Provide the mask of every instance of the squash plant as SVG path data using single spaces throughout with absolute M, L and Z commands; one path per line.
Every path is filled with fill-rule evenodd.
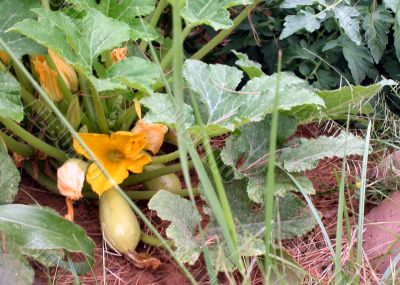
M 348 86 L 332 91 L 314 89 L 305 81 L 288 72 L 279 72 L 269 76 L 263 73 L 259 64 L 252 61 L 244 54 L 233 51 L 238 58 L 235 66 L 205 63 L 199 60 L 207 54 L 238 26 L 260 1 L 252 0 L 123 1 L 109 0 L 67 0 L 59 5 L 29 0 L 14 1 L 2 0 L 0 6 L 3 12 L 0 18 L 0 123 L 5 127 L 0 134 L 5 150 L 0 157 L 4 170 L 1 174 L 1 204 L 11 203 L 18 189 L 19 175 L 8 153 L 19 158 L 25 172 L 50 191 L 64 195 L 64 174 L 55 181 L 56 173 L 69 158 L 76 157 L 91 163 L 87 168 L 74 168 L 82 179 L 76 183 L 78 188 L 83 186 L 83 198 L 96 199 L 114 188 L 135 185 L 195 166 L 201 182 L 199 189 L 192 189 L 186 175 L 187 189 L 178 189 L 117 192 L 125 198 L 150 200 L 149 205 L 163 219 L 171 221 L 166 235 L 173 241 L 173 255 L 180 262 L 193 264 L 205 249 L 218 271 L 224 263 L 232 269 L 241 266 L 231 256 L 256 256 L 264 254 L 265 250 L 262 240 L 265 213 L 251 211 L 254 203 L 263 204 L 265 192 L 266 160 L 270 143 L 271 115 L 275 110 L 279 112 L 276 184 L 273 195 L 280 201 L 275 214 L 281 226 L 273 226 L 273 239 L 285 239 L 305 234 L 317 225 L 311 211 L 293 191 L 300 187 L 303 195 L 315 193 L 312 184 L 301 172 L 315 167 L 318 160 L 327 157 L 363 153 L 364 139 L 344 132 L 334 138 L 292 139 L 298 125 L 321 120 L 355 118 L 372 112 L 368 100 L 392 82 L 384 81 L 368 86 Z M 32 256 L 46 265 L 57 265 L 54 255 L 78 251 L 93 259 L 93 244 L 78 226 L 63 219 L 51 211 L 37 206 L 0 205 L 0 230 L 13 237 L 18 249 L 14 261 L 27 268 L 22 256 Z M 204 24 L 219 32 L 211 41 L 186 60 L 181 74 L 176 64 L 171 77 L 170 68 L 176 52 L 192 30 Z M 168 50 L 168 38 L 164 38 L 157 24 L 161 13 L 170 3 L 174 9 L 175 47 Z M 31 248 L 24 238 L 29 237 L 30 226 L 13 227 L 8 215 L 21 219 L 29 218 L 48 244 Z M 199 228 L 201 217 L 192 202 L 179 196 L 194 196 L 200 194 L 209 208 L 210 223 L 203 229 Z M 212 153 L 206 139 L 221 135 L 228 135 L 225 147 L 219 153 Z M 179 151 L 158 154 L 165 135 L 172 144 L 178 142 Z M 126 201 L 158 238 L 156 230 L 131 201 Z M 78 239 L 73 242 L 57 231 L 68 226 Z M 202 145 L 208 150 L 204 157 L 199 156 L 192 145 Z M 202 238 L 213 238 L 216 242 L 205 248 L 201 242 Z M 158 245 L 151 237 L 142 234 L 142 241 Z M 159 168 L 150 166 L 176 161 L 180 157 L 180 162 Z M 229 17 L 233 7 L 238 12 L 236 18 Z M 51 258 L 43 258 L 42 252 L 49 250 Z M 175 87 L 173 95 L 169 86 L 172 79 Z M 183 31 L 179 32 L 182 18 L 185 24 Z M 183 75 L 185 87 L 178 88 Z M 276 94 L 280 97 L 278 104 L 274 105 Z M 179 101 L 179 94 L 183 95 L 185 103 Z M 227 175 L 215 176 L 219 170 Z M 77 242 L 87 246 L 78 248 Z M 71 197 L 66 198 L 71 208 Z M 101 221 L 109 220 L 106 214 Z M 132 234 L 137 241 L 137 232 Z

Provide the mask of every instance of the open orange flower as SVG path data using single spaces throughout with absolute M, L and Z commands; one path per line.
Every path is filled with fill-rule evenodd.
M 111 56 L 112 54 L 112 59 L 113 63 L 115 63 L 121 61 L 126 57 L 128 52 L 128 48 L 126 47 L 122 47 L 124 48 L 116 48 L 113 50 L 112 51 Z
M 134 173 L 141 173 L 143 170 L 143 166 L 149 163 L 151 159 L 143 150 L 147 144 L 147 138 L 143 132 L 137 133 L 119 131 L 114 133 L 110 136 L 102 134 L 79 133 L 80 137 L 107 171 L 114 180 L 114 182 L 108 180 L 106 176 L 102 172 L 95 163 L 91 163 L 86 174 L 86 180 L 91 185 L 93 190 L 100 196 L 104 192 L 117 184 L 121 183 L 127 178 L 129 174 L 128 170 Z M 88 159 L 92 159 L 79 143 L 74 139 L 73 144 L 75 151 Z

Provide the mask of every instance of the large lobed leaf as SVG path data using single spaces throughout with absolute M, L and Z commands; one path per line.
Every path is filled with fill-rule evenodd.
M 171 222 L 166 231 L 167 236 L 173 240 L 176 248 L 175 253 L 177 257 L 181 262 L 186 263 L 186 262 L 192 265 L 198 258 L 201 252 L 199 244 L 194 237 L 196 234 L 196 229 L 201 220 L 201 217 L 196 209 L 190 201 L 168 191 L 161 190 L 149 201 L 148 205 L 151 210 L 155 210 L 161 219 L 171 221 Z
M 11 49 L 16 56 L 20 57 L 25 54 L 28 54 L 36 52 L 39 53 L 43 51 L 43 47 L 37 44 L 33 41 L 23 36 L 16 33 L 5 32 L 16 23 L 22 20 L 32 18 L 36 15 L 30 11 L 31 9 L 40 7 L 39 1 L 25 0 L 2 0 L 0 3 L 0 36 Z
M 319 29 L 321 24 L 326 18 L 326 13 L 319 13 L 315 14 L 314 9 L 309 8 L 305 10 L 301 10 L 295 15 L 289 15 L 285 17 L 284 28 L 280 36 L 280 39 L 284 39 L 295 33 L 300 30 L 304 29 L 309 32 L 313 32 Z
M 6 72 L 0 72 L 0 116 L 4 118 L 8 118 L 13 120 L 19 122 L 23 119 L 24 113 L 23 106 L 21 100 L 21 88 L 19 83 L 10 73 Z
M 290 142 L 292 146 L 283 149 L 277 160 L 282 163 L 285 169 L 290 172 L 299 172 L 312 169 L 316 167 L 319 160 L 331 157 L 344 157 L 348 155 L 362 155 L 365 147 L 365 143 L 363 139 L 359 137 L 357 137 L 350 133 L 342 132 L 336 137 L 329 137 L 323 136 L 313 139 L 297 138 Z

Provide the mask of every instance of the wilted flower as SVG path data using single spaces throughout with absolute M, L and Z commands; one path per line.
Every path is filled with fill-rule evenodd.
M 111 136 L 103 134 L 79 133 L 80 137 L 92 152 L 98 161 L 105 169 L 114 180 L 115 183 L 120 184 L 127 178 L 129 174 L 128 170 L 134 173 L 141 173 L 143 170 L 143 166 L 151 162 L 151 159 L 143 150 L 147 144 L 147 139 L 144 133 L 140 132 L 136 133 L 122 131 L 114 132 Z M 106 176 L 102 172 L 95 163 L 91 163 L 86 174 L 86 180 L 91 185 L 93 190 L 100 196 L 104 192 L 114 186 L 113 182 L 108 180 Z M 83 148 L 75 138 L 73 144 L 75 151 L 88 159 L 92 159 Z
M 48 53 L 58 70 L 62 78 L 71 92 L 76 92 L 78 88 L 78 80 L 77 75 L 75 71 L 72 67 L 72 66 L 67 63 L 59 56 L 50 50 L 48 50 Z
M 111 54 L 112 54 L 112 59 L 113 63 L 115 63 L 124 59 L 125 59 L 126 56 L 128 52 L 128 48 L 126 47 L 122 47 L 124 48 L 117 48 L 113 50 Z
M 0 61 L 1 61 L 6 65 L 7 65 L 11 62 L 10 61 L 8 54 L 4 51 L 1 51 L 0 49 Z

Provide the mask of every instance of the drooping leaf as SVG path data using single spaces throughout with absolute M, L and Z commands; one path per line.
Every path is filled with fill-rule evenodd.
M 175 104 L 174 99 L 167 94 L 156 93 L 145 97 L 139 102 L 148 109 L 149 109 L 144 118 L 145 121 L 149 123 L 161 123 L 173 128 L 177 127 L 176 126 L 177 120 L 176 115 L 177 113 Z M 193 111 L 191 106 L 185 104 L 184 110 L 184 114 L 185 128 L 189 128 L 194 124 L 195 120 L 193 115 Z
M 295 15 L 289 15 L 285 17 L 284 29 L 283 29 L 281 34 L 279 38 L 284 39 L 297 32 L 303 29 L 309 32 L 313 32 L 319 29 L 321 24 L 325 19 L 326 15 L 324 12 L 316 14 L 313 9 L 309 8 L 305 10 L 301 10 Z
M 26 257 L 22 255 L 21 249 L 16 245 L 5 235 L 0 235 L 0 241 L 2 245 L 0 248 L 0 284 L 30 285 L 33 283 L 35 274 Z
M 321 115 L 333 120 L 338 119 L 343 119 L 347 118 L 347 114 L 350 106 L 350 114 L 368 113 L 368 110 L 371 109 L 370 105 L 367 100 L 368 99 L 378 94 L 384 86 L 394 84 L 394 82 L 385 80 L 373 85 L 365 86 L 347 86 L 334 90 L 318 90 L 317 93 L 325 102 L 325 109 L 321 111 L 304 110 L 300 113 L 296 114 L 296 116 L 301 123 L 306 123 L 318 120 L 321 116 Z
M 393 23 L 393 18 L 391 14 L 387 10 L 383 9 L 378 9 L 370 13 L 366 13 L 363 22 L 363 27 L 365 31 L 365 35 L 367 42 L 368 47 L 374 59 L 375 63 L 379 63 L 388 43 L 388 38 L 387 34 L 389 33 L 391 24 Z
M 262 68 L 261 64 L 258 63 L 253 61 L 248 58 L 247 54 L 246 54 L 232 50 L 232 51 L 236 56 L 239 59 L 234 63 L 238 66 L 248 75 L 250 79 L 256 77 L 260 77 L 258 76 L 264 75 L 264 73 L 261 68 Z
M 53 50 L 56 53 L 65 59 L 77 69 L 90 75 L 93 63 L 101 53 L 119 46 L 130 38 L 128 25 L 105 16 L 96 9 L 91 8 L 86 11 L 86 15 L 81 19 L 73 19 L 60 12 L 45 11 L 42 9 L 34 9 L 35 13 L 38 14 L 38 20 L 25 20 L 14 25 L 10 30 L 18 32 Z
M 3 204 L 12 203 L 18 190 L 20 179 L 20 174 L 13 161 L 11 157 L 6 153 L 0 151 L 0 162 L 1 166 L 0 171 L 0 205 Z
M 200 254 L 200 246 L 194 238 L 196 234 L 196 228 L 201 219 L 197 209 L 193 205 L 190 201 L 168 191 L 161 190 L 149 201 L 148 205 L 151 210 L 155 210 L 161 219 L 171 221 L 171 222 L 166 231 L 167 236 L 173 240 L 176 248 L 175 253 L 178 259 L 183 263 L 188 263 L 192 265 L 198 258 Z
M 8 118 L 13 120 L 19 122 L 23 119 L 24 114 L 23 107 L 21 100 L 21 88 L 19 83 L 10 73 L 6 72 L 0 72 L 0 116 L 4 118 Z
M 247 192 L 250 199 L 254 202 L 262 204 L 264 203 L 264 194 L 266 185 L 265 181 L 266 173 L 264 172 L 254 176 L 249 177 L 247 188 Z M 274 195 L 280 197 L 285 197 L 289 193 L 293 191 L 298 191 L 298 189 L 290 178 L 281 170 L 277 169 L 276 172 L 275 178 Z M 301 174 L 295 173 L 293 175 L 297 180 L 302 187 L 307 193 L 311 195 L 315 194 L 315 190 L 311 181 L 305 176 Z
M 78 263 L 74 263 L 74 269 L 78 272 L 84 273 L 88 271 L 93 264 L 94 260 L 94 242 L 89 238 L 81 227 L 65 219 L 50 209 L 41 207 L 27 205 L 13 204 L 0 206 L 0 227 L 5 234 L 17 245 L 22 248 L 28 250 L 34 250 L 43 251 L 43 254 L 46 254 L 46 250 L 63 250 L 73 253 L 82 253 L 85 257 L 85 261 Z M 66 268 L 68 268 L 68 262 L 64 262 Z
M 33 41 L 27 38 L 16 33 L 5 32 L 16 23 L 25 19 L 32 18 L 36 15 L 29 10 L 40 7 L 40 3 L 38 1 L 26 0 L 21 0 L 17 1 L 11 0 L 2 0 L 0 3 L 0 36 L 11 49 L 16 56 L 20 57 L 25 54 L 36 53 L 41 53 L 44 49 Z
M 276 92 L 277 82 L 277 75 L 256 77 L 249 81 L 239 93 L 236 89 L 241 81 L 243 73 L 237 68 L 219 64 L 209 65 L 197 60 L 186 60 L 184 70 L 184 76 L 190 88 L 197 96 L 205 124 L 207 128 L 217 127 L 223 130 L 233 130 L 238 127 L 249 122 L 262 120 L 265 115 L 272 112 L 273 108 L 273 100 Z M 280 83 L 280 103 L 278 108 L 281 110 L 289 110 L 296 106 L 307 105 L 312 105 L 323 106 L 323 102 L 308 86 L 307 82 L 300 79 L 288 73 L 282 73 Z M 292 94 L 296 94 L 295 98 Z
M 134 88 L 147 93 L 153 93 L 153 86 L 160 77 L 158 68 L 153 62 L 137 57 L 129 57 L 118 62 L 111 67 L 108 71 L 108 78 L 115 82 L 121 82 L 130 88 Z
M 282 163 L 285 169 L 290 172 L 298 172 L 312 169 L 316 167 L 319 160 L 331 157 L 344 157 L 348 155 L 362 155 L 365 145 L 363 138 L 357 137 L 350 133 L 342 132 L 336 137 L 319 136 L 318 138 L 312 139 L 299 138 L 295 139 L 291 142 L 292 146 L 283 149 L 277 160 Z M 345 143 L 347 143 L 346 149 L 345 147 Z
M 360 15 L 358 11 L 355 7 L 349 6 L 340 6 L 333 9 L 335 16 L 338 20 L 340 25 L 343 29 L 348 37 L 357 45 L 360 45 L 362 40 L 361 35 L 359 29 L 359 21 L 360 23 L 359 15 Z
M 265 165 L 268 160 L 269 141 L 270 137 L 271 121 L 271 117 L 267 117 L 262 121 L 248 124 L 239 129 L 240 133 L 237 135 L 233 135 L 227 139 L 224 147 L 221 153 L 221 158 L 225 165 L 231 166 L 234 172 L 235 178 L 240 179 L 244 177 L 257 176 L 260 172 L 264 174 Z M 279 116 L 278 127 L 280 131 L 278 134 L 278 145 L 282 145 L 284 141 L 296 131 L 297 127 L 296 121 L 294 118 L 283 116 Z
M 353 41 L 346 37 L 344 35 L 338 39 L 343 50 L 343 54 L 345 58 L 348 63 L 348 66 L 350 70 L 354 80 L 356 84 L 360 84 L 367 75 L 372 78 L 374 77 L 375 71 L 372 58 L 370 54 L 368 49 L 364 46 L 357 46 Z

